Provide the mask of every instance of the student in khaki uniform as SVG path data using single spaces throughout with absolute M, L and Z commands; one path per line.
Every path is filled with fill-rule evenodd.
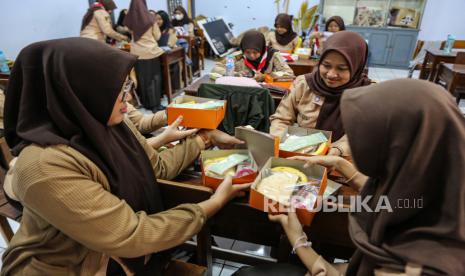
M 292 26 L 292 16 L 285 14 L 278 14 L 275 20 L 274 26 L 276 30 L 273 32 L 269 32 L 267 37 L 268 45 L 275 49 L 280 51 L 293 52 L 296 48 L 300 46 L 301 40 L 299 36 L 293 31 Z
M 325 25 L 325 32 L 333 33 L 337 33 L 337 32 L 346 30 L 345 24 L 343 19 L 339 16 L 333 16 L 329 18 L 328 18 Z M 326 38 L 322 32 L 315 32 L 311 33 L 309 38 L 311 42 L 312 48 L 315 43 L 317 38 L 319 41 L 319 47 L 317 51 L 318 54 L 321 54 L 321 50 L 324 49 L 324 44 L 327 38 Z
M 292 70 L 281 56 L 279 52 L 271 47 L 267 47 L 265 38 L 263 34 L 252 29 L 245 34 L 241 41 L 241 49 L 244 55 L 240 59 L 235 61 L 235 75 L 247 77 L 252 77 L 258 81 L 264 81 L 265 74 L 278 73 L 287 76 L 295 76 Z M 216 64 L 216 65 L 211 71 L 225 76 L 226 70 L 225 61 Z
M 276 136 L 281 136 L 288 126 L 296 124 L 301 127 L 332 131 L 333 148 L 328 152 L 331 154 L 349 156 L 350 152 L 340 117 L 339 101 L 345 90 L 361 86 L 369 85 L 370 81 L 363 71 L 367 61 L 368 47 L 363 37 L 354 32 L 344 31 L 335 34 L 329 38 L 316 70 L 312 73 L 297 77 L 287 97 L 283 98 L 275 113 L 270 118 L 271 122 L 270 133 Z
M 371 86 L 356 88 L 343 95 L 341 101 L 341 115 L 353 153 L 354 165 L 341 157 L 329 156 L 298 157 L 309 164 L 319 164 L 338 171 L 348 179 L 348 184 L 361 193 L 361 198 L 369 208 L 362 207 L 360 211 L 352 212 L 349 216 L 349 233 L 356 249 L 348 264 L 341 266 L 328 263 L 307 244 L 307 238 L 294 212 L 284 215 L 270 216 L 271 220 L 281 223 L 289 239 L 305 268 L 296 267 L 289 264 L 285 267 L 273 266 L 245 268 L 234 275 L 239 276 L 266 275 L 263 271 L 271 271 L 277 275 L 296 275 L 292 271 L 322 276 L 337 275 L 415 276 L 426 275 L 465 275 L 465 181 L 465 118 L 453 100 L 443 88 L 428 82 L 408 79 L 398 79 Z
M 133 0 L 125 19 L 124 24 L 132 31 L 131 54 L 138 56 L 138 61 L 135 67 L 138 82 L 137 91 L 141 102 L 144 107 L 155 112 L 164 109 L 161 105 L 161 94 L 163 90 L 163 82 L 161 64 L 159 57 L 165 52 L 159 46 L 157 42 L 161 35 L 159 27 L 155 20 L 155 16 L 150 13 L 147 7 L 145 0 Z
M 106 42 L 106 37 L 110 37 L 118 41 L 126 40 L 127 42 L 129 39 L 128 37 L 115 31 L 112 26 L 111 19 L 109 14 L 112 10 L 117 9 L 115 3 L 111 0 L 100 0 L 95 3 L 91 7 L 84 16 L 81 27 L 81 31 L 80 36 L 83 37 L 97 40 L 102 42 Z
M 179 6 L 175 8 L 173 16 L 174 17 L 172 21 L 171 22 L 173 27 L 181 27 L 183 28 L 185 33 L 189 36 L 195 36 L 194 31 L 194 24 L 192 20 L 188 15 L 186 11 L 182 6 Z
M 177 47 L 176 46 L 177 38 L 175 30 L 174 30 L 169 17 L 168 13 L 162 10 L 156 12 L 156 21 L 160 29 L 161 33 L 160 39 L 158 41 L 159 46 L 164 47 L 162 46 L 167 46 L 171 48 Z
M 120 275 L 126 272 L 148 275 L 162 275 L 169 256 L 163 251 L 183 243 L 197 233 L 207 220 L 244 186 L 232 185 L 230 177 L 226 179 L 211 199 L 197 204 L 185 204 L 165 211 L 156 178 L 171 179 L 192 163 L 203 149 L 212 145 L 231 146 L 241 142 L 217 130 L 203 130 L 174 147 L 159 153 L 149 146 L 131 123 L 125 119 L 128 75 L 137 60 L 134 56 L 93 40 L 78 38 L 69 38 L 35 43 L 22 50 L 12 74 L 6 101 L 5 125 L 7 143 L 18 158 L 13 170 L 13 190 L 24 207 L 20 226 L 3 255 L 1 275 Z M 24 105 L 33 107 L 25 110 Z

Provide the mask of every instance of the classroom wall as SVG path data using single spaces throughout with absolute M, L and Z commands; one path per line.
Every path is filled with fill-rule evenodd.
M 207 17 L 222 16 L 225 20 L 226 23 L 233 23 L 234 25 L 232 31 L 235 36 L 253 27 L 265 26 L 272 27 L 277 13 L 277 8 L 274 0 L 203 0 L 197 0 L 195 4 L 196 11 L 196 15 L 203 15 Z M 291 0 L 289 7 L 289 13 L 297 16 L 300 5 L 302 1 Z M 319 4 L 319 0 L 308 0 L 310 6 Z
M 441 1 L 437 0 L 428 0 L 422 22 L 419 35 L 419 40 L 445 40 L 448 34 L 454 34 L 458 39 L 465 40 L 465 0 L 445 0 Z
M 0 48 L 6 53 L 7 57 L 14 59 L 23 47 L 34 42 L 49 39 L 78 36 L 83 15 L 88 7 L 88 0 L 67 0 L 63 1 L 51 0 L 0 0 L 0 10 L 2 14 L 0 22 Z M 274 0 L 196 0 L 196 15 L 215 16 L 223 16 L 226 21 L 234 24 L 233 33 L 237 35 L 251 27 L 262 26 L 272 26 L 277 12 Z M 428 40 L 437 40 L 444 39 L 448 33 L 455 34 L 458 39 L 465 39 L 465 18 L 463 14 L 465 7 L 465 0 L 428 0 L 423 19 L 419 39 Z M 147 0 L 149 8 L 157 10 L 162 9 L 167 10 L 167 0 Z M 302 1 L 296 0 L 291 0 L 289 10 L 290 14 L 296 14 Z M 128 7 L 131 0 L 114 0 L 120 8 Z M 309 0 L 310 5 L 318 4 L 320 0 Z M 188 0 L 183 0 L 185 8 Z

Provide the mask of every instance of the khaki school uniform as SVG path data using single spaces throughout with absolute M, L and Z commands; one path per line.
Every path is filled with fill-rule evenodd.
M 171 48 L 177 47 L 176 46 L 176 44 L 178 39 L 176 35 L 176 31 L 175 30 L 171 28 L 170 30 L 169 28 L 168 34 L 169 32 L 169 36 L 168 40 L 167 45 L 168 46 Z
M 297 36 L 290 42 L 286 45 L 282 45 L 277 42 L 275 32 L 269 32 L 267 36 L 267 45 L 271 46 L 273 48 L 280 51 L 292 51 L 292 52 L 298 47 L 300 43 L 300 39 L 299 36 Z
M 130 53 L 138 56 L 139 59 L 153 59 L 161 56 L 164 52 L 158 45 L 157 41 L 160 39 L 161 33 L 158 24 L 154 23 L 140 38 L 138 41 L 134 41 L 134 37 L 131 43 L 131 48 Z
M 285 97 L 281 101 L 274 114 L 270 118 L 271 123 L 270 132 L 273 135 L 280 137 L 287 127 L 296 124 L 301 127 L 308 128 L 315 128 L 320 110 L 325 100 L 323 96 L 319 96 L 311 90 L 306 81 L 304 74 L 296 78 L 291 88 L 291 92 Z M 342 150 L 344 156 L 350 155 L 350 149 L 348 143 L 347 136 L 345 135 L 332 144 Z
M 127 114 L 128 118 L 134 125 L 141 134 L 148 134 L 153 132 L 167 125 L 167 116 L 166 111 L 161 111 L 151 114 L 144 114 L 138 110 L 132 105 L 128 103 Z
M 294 76 L 294 73 L 287 63 L 281 56 L 279 52 L 275 52 L 268 66 L 265 71 L 265 74 L 269 74 L 273 72 L 280 72 L 289 76 Z M 235 72 L 241 74 L 244 72 L 248 73 L 253 71 L 245 65 L 243 58 L 239 58 L 241 59 L 235 61 Z M 226 60 L 220 61 L 222 62 L 217 62 L 215 66 L 212 70 L 212 72 L 224 75 L 226 74 L 226 68 L 225 64 Z
M 127 39 L 127 37 L 115 31 L 112 27 L 110 15 L 109 16 L 108 12 L 102 9 L 94 11 L 93 17 L 88 25 L 81 31 L 80 36 L 82 37 L 89 38 L 105 42 L 107 36 L 116 40 L 119 41 Z
M 13 169 L 12 183 L 14 192 L 24 206 L 23 215 L 19 229 L 12 239 L 8 248 L 3 255 L 2 275 L 105 275 L 109 256 L 129 258 L 147 255 L 177 246 L 187 240 L 200 231 L 206 220 L 206 216 L 197 204 L 184 204 L 161 213 L 149 215 L 142 211 L 136 214 L 126 202 L 110 193 L 110 186 L 106 177 L 96 164 L 76 150 L 66 145 L 56 145 L 45 147 L 32 144 L 23 149 Z M 157 178 L 172 179 L 192 163 L 202 150 L 194 138 L 190 138 L 173 148 L 159 153 L 149 146 L 129 121 L 124 120 L 136 136 L 147 154 Z

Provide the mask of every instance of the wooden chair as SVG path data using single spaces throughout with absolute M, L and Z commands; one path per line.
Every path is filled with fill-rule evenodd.
M 198 36 L 200 40 L 200 43 L 198 48 L 199 62 L 199 66 L 201 66 L 201 69 L 204 70 L 205 68 L 205 44 L 206 40 L 203 29 L 199 28 L 198 27 L 197 33 L 198 31 Z
M 22 214 L 22 210 L 17 206 L 15 206 L 8 201 L 4 191 L 3 186 L 6 174 L 8 170 L 8 164 L 13 158 L 7 145 L 4 136 L 0 140 L 0 179 L 1 183 L 0 196 L 0 223 L 1 233 L 3 237 L 8 244 L 14 234 L 9 223 L 8 222 L 7 218 L 14 220 L 19 222 L 21 218 Z
M 459 104 L 460 100 L 465 97 L 465 87 L 457 87 L 458 80 L 456 76 L 452 75 L 449 69 L 449 73 L 447 73 L 444 63 L 445 62 L 441 62 L 438 67 L 438 71 L 434 80 L 434 82 L 446 88 L 451 94 L 455 95 L 457 104 Z M 454 64 L 461 64 L 465 65 L 465 52 L 458 52 Z
M 421 40 L 418 40 L 412 58 L 412 60 L 415 60 L 420 53 L 423 48 L 425 41 Z M 422 69 L 423 64 L 421 63 L 419 63 L 409 69 L 408 78 L 411 78 L 415 70 L 422 70 L 423 68 Z M 424 69 L 427 73 L 429 75 L 432 65 L 431 63 L 428 63 L 426 68 Z M 446 41 L 442 41 L 440 47 L 441 50 L 444 49 Z

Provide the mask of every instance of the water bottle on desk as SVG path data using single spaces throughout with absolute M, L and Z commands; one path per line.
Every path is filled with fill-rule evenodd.
M 9 66 L 8 68 L 7 60 L 3 51 L 0 50 L 0 72 L 5 73 L 10 73 Z
M 233 57 L 229 55 L 226 58 L 226 76 L 234 76 L 235 64 L 235 62 L 234 57 Z
M 444 51 L 447 53 L 451 53 L 453 46 L 455 42 L 455 36 L 450 34 L 447 37 L 447 39 Z

